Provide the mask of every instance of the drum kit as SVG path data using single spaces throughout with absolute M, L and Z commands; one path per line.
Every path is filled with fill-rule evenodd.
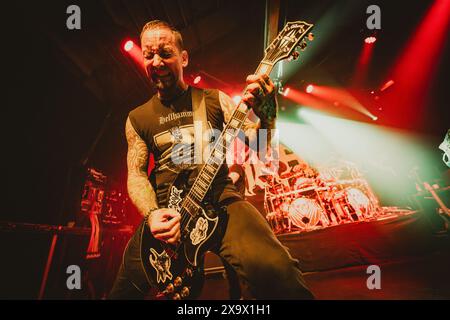
M 323 170 L 319 173 L 309 167 L 292 170 L 289 174 L 278 177 L 271 177 L 265 180 L 265 190 L 264 205 L 267 213 L 266 217 L 275 233 L 283 233 L 297 231 L 310 231 L 322 228 L 348 223 L 375 220 L 380 212 L 378 200 L 365 180 L 356 168 L 348 164 L 343 168 L 334 168 L 330 170 Z

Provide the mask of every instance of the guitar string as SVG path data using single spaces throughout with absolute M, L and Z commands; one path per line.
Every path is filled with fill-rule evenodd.
M 192 192 L 195 188 L 198 180 L 206 164 L 211 159 L 216 147 L 220 141 L 223 141 L 223 137 L 226 131 L 231 127 L 230 122 L 235 118 L 238 122 L 237 127 L 232 129 L 237 129 L 237 131 L 241 129 L 250 111 L 250 108 L 244 104 L 242 99 L 238 104 L 234 110 L 232 115 L 229 121 L 226 125 L 214 147 L 211 152 L 206 162 L 203 166 L 195 180 L 185 199 L 182 203 L 180 211 L 185 210 L 184 214 L 182 211 L 182 218 L 180 221 L 180 227 L 182 224 L 186 224 L 183 229 L 183 233 L 187 231 L 187 223 L 191 217 L 195 217 L 185 208 L 186 199 L 190 199 L 189 197 Z M 178 254 L 181 247 L 184 241 L 179 241 L 172 253 L 172 254 L 168 256 L 172 259 L 175 254 Z M 224 156 L 221 160 L 221 164 L 218 164 L 218 168 L 214 168 L 216 172 L 213 177 L 211 182 L 213 181 L 219 169 L 225 158 Z M 245 117 L 241 120 L 234 117 L 239 113 L 245 113 Z M 247 109 L 246 112 L 239 111 L 241 104 L 245 105 Z M 261 62 L 255 72 L 257 74 L 262 67 L 263 63 Z M 195 204 L 192 200 L 192 204 L 197 206 L 196 211 L 197 213 L 201 204 Z M 269 66 L 266 71 L 270 72 L 272 66 Z M 243 96 L 247 93 L 247 89 L 245 89 L 242 95 Z M 234 135 L 230 141 L 234 141 L 236 137 Z M 204 199 L 199 199 L 198 199 L 200 203 Z M 201 198 L 205 197 L 203 195 Z
M 224 141 L 223 137 L 226 130 L 229 126 L 229 124 L 234 117 L 237 112 L 242 112 L 238 110 L 240 106 L 244 102 L 240 102 L 236 107 L 234 111 L 230 120 L 221 134 L 219 138 L 211 152 L 209 157 L 205 164 L 204 164 L 186 197 L 182 204 L 180 211 L 181 211 L 182 218 L 180 222 L 180 226 L 185 225 L 182 229 L 182 232 L 187 232 L 187 223 L 191 218 L 196 216 L 201 205 L 196 203 L 190 198 L 191 190 L 194 190 L 196 187 L 196 183 L 199 178 L 204 170 L 205 166 L 211 158 L 216 148 L 220 142 Z M 173 258 L 174 255 L 178 253 L 184 241 L 180 241 L 175 248 L 173 253 L 168 257 Z M 248 109 L 243 120 L 238 120 L 238 125 L 236 129 L 241 129 L 244 123 L 250 109 Z M 195 213 L 193 214 L 188 210 L 186 208 L 186 201 L 190 202 L 194 207 Z M 218 168 L 214 168 L 216 172 L 211 179 L 211 183 L 212 183 L 219 169 L 226 157 L 221 157 L 221 164 L 218 164 Z M 238 136 L 236 135 L 230 140 L 233 141 Z M 205 193 L 202 197 L 203 198 L 208 190 L 209 186 L 208 189 L 201 193 Z M 199 199 L 198 199 L 200 203 L 203 199 Z
M 217 168 L 210 164 L 209 161 L 217 146 L 223 146 L 223 141 L 225 141 L 222 133 L 212 150 L 208 159 L 203 166 L 199 173 L 198 178 L 194 182 L 183 203 L 186 201 L 191 202 L 195 206 L 199 206 L 195 202 L 195 200 L 200 202 L 204 199 L 191 199 L 191 194 L 192 194 L 191 190 L 198 191 L 198 186 L 196 183 L 197 180 L 201 179 L 202 174 L 207 170 L 205 168 L 207 164 L 213 166 L 215 172 L 210 179 L 209 185 L 212 183 L 219 169 L 226 157 L 221 157 L 221 164 L 217 164 Z M 209 189 L 209 187 L 205 190 L 202 186 L 201 188 L 199 196 L 204 197 Z M 186 223 L 191 217 L 190 215 L 186 215 L 182 218 L 181 223 Z M 242 127 L 243 123 L 244 122 L 240 123 L 239 127 Z M 233 137 L 233 141 L 235 139 L 237 135 Z M 236 108 L 236 111 L 239 106 L 239 104 Z M 198 210 L 200 208 L 193 208 Z M 233 120 L 234 112 L 232 118 Z M 196 198 L 198 197 L 193 197 Z
M 229 130 L 231 126 L 229 124 L 233 118 L 238 121 L 238 126 L 234 128 L 234 133 L 231 138 L 230 142 L 234 141 L 238 135 L 239 131 L 242 127 L 245 121 L 249 111 L 249 109 L 247 106 L 247 112 L 240 111 L 240 107 L 243 102 L 240 102 L 236 107 L 229 122 L 224 129 L 210 153 L 209 157 L 203 166 L 199 173 L 186 197 L 185 201 L 195 202 L 196 199 L 199 202 L 201 202 L 206 194 L 210 186 L 218 172 L 224 161 L 226 157 L 226 153 L 228 149 L 224 143 L 226 140 L 224 137 L 226 132 L 230 132 Z M 220 152 L 221 156 L 220 161 L 221 162 L 217 163 L 215 161 L 211 160 L 218 149 L 219 148 L 223 149 Z M 207 171 L 209 174 L 209 171 L 205 168 L 208 166 L 212 167 L 213 173 L 206 178 L 202 179 Z M 206 189 L 196 183 L 201 180 L 205 184 L 210 184 Z M 204 181 L 209 178 L 210 181 Z M 241 117 L 237 117 L 238 114 Z M 195 197 L 191 197 L 192 194 Z

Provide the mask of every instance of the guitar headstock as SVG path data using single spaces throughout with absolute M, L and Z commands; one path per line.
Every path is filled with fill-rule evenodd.
M 288 22 L 283 29 L 265 50 L 265 54 L 263 62 L 273 65 L 282 60 L 291 58 L 294 59 L 298 58 L 299 53 L 295 51 L 296 47 L 300 47 L 301 51 L 305 49 L 307 44 L 305 38 L 312 42 L 313 36 L 310 32 L 314 24 L 310 24 L 303 21 L 296 21 L 294 22 Z

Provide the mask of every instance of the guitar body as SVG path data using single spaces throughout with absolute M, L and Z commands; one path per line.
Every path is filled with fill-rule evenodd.
M 203 284 L 203 255 L 218 242 L 225 229 L 226 219 L 226 209 L 216 209 L 206 203 L 196 206 L 195 215 L 182 218 L 181 225 L 181 244 L 177 246 L 172 246 L 154 238 L 147 223 L 142 227 L 141 248 L 141 257 L 146 275 L 152 285 L 158 289 L 158 298 L 173 299 L 193 299 L 200 294 Z M 190 189 L 188 183 L 191 170 L 180 173 L 170 187 L 167 197 L 167 207 L 179 210 L 184 197 Z

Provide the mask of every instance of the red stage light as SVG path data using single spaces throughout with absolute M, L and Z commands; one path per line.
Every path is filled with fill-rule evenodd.
M 392 80 L 387 81 L 381 88 L 380 91 L 382 92 L 384 91 L 393 85 L 394 85 L 395 82 Z
M 374 43 L 377 40 L 375 36 L 370 36 L 365 38 L 365 43 L 370 44 Z
M 134 60 L 134 62 L 138 65 L 144 70 L 145 69 L 144 64 L 144 59 L 140 46 L 137 44 L 132 40 L 124 40 L 123 46 L 123 50 L 126 52 L 126 56 L 129 57 Z
M 288 87 L 284 90 L 283 95 L 284 96 L 286 97 L 289 93 L 290 89 L 289 87 Z
M 352 79 L 352 87 L 356 88 L 360 87 L 364 87 L 367 76 L 369 66 L 373 53 L 374 46 L 373 43 L 377 39 L 373 36 L 365 38 L 360 55 L 355 66 L 355 70 Z
M 306 92 L 308 93 L 312 93 L 314 89 L 314 86 L 311 84 L 306 87 Z
M 193 81 L 194 84 L 198 84 L 201 80 L 201 76 L 199 75 L 195 77 Z
M 422 127 L 425 123 L 425 116 L 426 108 L 432 104 L 430 87 L 430 84 L 436 79 L 437 73 L 444 65 L 442 64 L 445 52 L 444 50 L 448 36 L 450 21 L 450 1 L 435 0 L 429 7 L 428 11 L 424 16 L 421 22 L 416 26 L 415 30 L 401 53 L 396 59 L 391 71 L 388 73 L 387 80 L 392 79 L 395 81 L 394 87 L 382 92 L 385 93 L 384 106 L 395 106 L 395 108 L 385 108 L 385 116 L 382 117 L 387 120 L 384 124 L 391 126 L 398 126 L 409 129 L 415 130 Z
M 133 41 L 129 40 L 125 43 L 124 48 L 124 50 L 128 52 L 131 51 L 134 46 L 134 45 Z

